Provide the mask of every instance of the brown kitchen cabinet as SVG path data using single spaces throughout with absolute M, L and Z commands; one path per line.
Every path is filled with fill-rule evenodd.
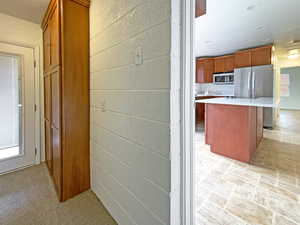
M 247 67 L 256 66 L 268 65 L 272 64 L 272 45 L 267 45 L 269 46 L 265 46 L 239 51 L 235 53 L 235 68 Z
M 214 73 L 223 73 L 230 72 L 234 71 L 234 55 L 229 55 L 227 56 L 223 56 L 214 58 Z
M 214 60 L 214 73 L 224 73 L 225 69 L 225 58 L 223 57 L 216 57 Z
M 235 68 L 250 67 L 251 67 L 251 51 L 249 50 L 241 50 L 243 51 L 239 51 L 235 53 Z
M 195 113 L 196 119 L 196 124 L 198 124 L 205 121 L 205 103 L 196 103 L 196 109 Z M 202 100 L 207 99 L 216 98 L 218 97 L 212 96 L 200 96 L 196 97 L 196 100 Z
M 201 58 L 196 60 L 196 83 L 211 83 L 213 82 L 214 66 L 214 59 L 210 58 Z
M 206 14 L 206 0 L 196 0 L 195 3 L 196 5 L 195 10 L 196 18 Z
M 90 135 L 89 120 L 89 45 L 89 0 L 51 0 L 42 23 L 44 47 L 44 89 L 45 115 L 44 119 L 45 125 L 45 147 L 46 163 L 53 180 L 60 201 L 64 201 L 90 188 L 90 152 L 89 139 Z
M 272 64 L 272 47 L 271 45 L 269 46 L 265 46 L 257 48 L 251 49 L 251 65 L 253 66 L 257 66 L 268 65 Z

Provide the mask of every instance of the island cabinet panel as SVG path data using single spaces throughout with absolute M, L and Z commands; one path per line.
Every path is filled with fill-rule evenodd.
M 229 105 L 211 104 L 206 104 L 206 143 L 211 145 L 211 151 L 218 154 L 243 162 L 249 163 L 253 154 L 255 153 L 257 145 L 257 112 L 256 107 L 240 106 Z
M 263 138 L 263 108 L 261 107 L 257 107 L 257 145 L 258 147 L 261 142 Z
M 235 68 L 250 67 L 251 67 L 251 51 L 249 50 L 242 50 L 244 51 L 239 51 L 235 53 Z
M 90 130 L 89 126 L 90 122 L 89 117 L 90 102 L 89 97 L 89 9 L 90 0 L 51 0 L 43 20 L 42 26 L 44 37 L 44 50 L 45 54 L 44 59 L 45 107 L 45 128 L 46 138 L 45 142 L 46 150 L 46 162 L 53 180 L 60 201 L 64 201 L 90 188 L 90 148 L 89 144 Z
M 213 82 L 214 66 L 214 59 L 208 58 L 201 58 L 196 60 L 196 83 L 211 83 Z

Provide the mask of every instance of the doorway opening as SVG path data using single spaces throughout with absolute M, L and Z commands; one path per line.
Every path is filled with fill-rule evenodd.
M 300 19 L 297 11 L 300 7 L 300 3 L 291 0 L 284 3 L 282 1 L 264 2 L 243 1 L 239 2 L 232 0 L 221 3 L 216 0 L 207 0 L 205 13 L 194 19 L 195 27 L 194 37 L 195 41 L 194 49 L 196 65 L 194 83 L 190 88 L 195 90 L 195 123 L 193 160 L 195 165 L 193 170 L 194 188 L 193 197 L 194 203 L 194 224 L 243 224 L 300 224 L 298 214 L 300 207 L 298 200 L 300 196 L 300 165 L 299 120 L 299 112 L 295 104 L 299 103 L 299 97 L 287 99 L 293 95 L 296 83 L 294 74 L 298 74 L 296 61 L 299 60 L 300 41 Z M 289 15 L 281 18 L 274 18 L 277 13 Z M 285 107 L 290 99 L 293 106 Z M 297 52 L 291 60 L 291 52 Z

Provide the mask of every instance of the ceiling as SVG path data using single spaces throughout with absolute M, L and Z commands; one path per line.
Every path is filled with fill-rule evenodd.
M 1 0 L 0 7 L 0 13 L 2 13 L 6 14 L 22 19 L 27 20 L 34 23 L 41 24 L 43 17 L 44 14 L 50 1 L 51 0 Z
M 238 50 L 274 43 L 281 55 L 287 54 L 287 50 L 296 48 L 300 48 L 300 42 L 296 43 L 300 38 L 300 0 L 207 0 L 207 14 L 197 18 L 195 23 L 196 35 L 196 56 L 218 56 L 232 53 Z

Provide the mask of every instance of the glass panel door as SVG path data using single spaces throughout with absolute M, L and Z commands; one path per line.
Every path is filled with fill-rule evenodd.
M 22 155 L 23 153 L 23 92 L 21 71 L 20 58 L 19 56 L 4 54 L 0 53 L 0 160 L 4 160 L 10 158 Z

